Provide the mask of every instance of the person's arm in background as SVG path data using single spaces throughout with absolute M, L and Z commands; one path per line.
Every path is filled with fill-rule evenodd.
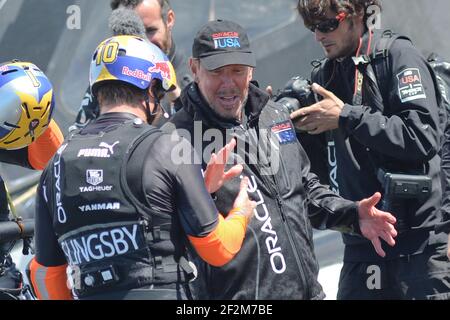
M 63 135 L 59 127 L 56 122 L 52 119 L 50 122 L 48 127 L 33 143 L 28 146 L 28 160 L 33 169 L 39 170 L 43 170 L 49 161 L 53 156 L 62 143 L 64 139 Z
M 28 146 L 24 148 L 16 150 L 10 150 L 0 149 L 0 161 L 6 163 L 17 165 L 27 168 L 38 170 L 43 170 L 48 162 L 56 152 L 64 138 L 62 133 L 56 122 L 52 119 L 49 124 L 48 128 L 32 143 Z
M 31 264 L 31 280 L 33 288 L 38 298 L 42 300 L 71 300 L 72 296 L 67 284 L 67 277 L 66 272 L 67 262 L 64 254 L 58 242 L 55 234 L 53 230 L 53 223 L 47 201 L 49 194 L 45 194 L 46 190 L 46 175 L 47 171 L 44 171 L 38 189 L 36 203 L 35 226 L 35 246 L 36 254 Z

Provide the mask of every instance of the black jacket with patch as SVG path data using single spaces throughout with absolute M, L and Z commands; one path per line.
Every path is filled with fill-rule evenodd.
M 345 103 L 339 119 L 339 128 L 321 135 L 327 140 L 324 148 L 328 148 L 328 177 L 330 186 L 346 199 L 357 200 L 371 196 L 375 191 L 383 192 L 382 186 L 377 177 L 377 168 L 383 168 L 386 172 L 425 175 L 432 178 L 432 189 L 428 200 L 410 199 L 403 202 L 400 209 L 391 210 L 393 214 L 406 222 L 408 230 L 397 237 L 395 247 L 390 247 L 383 242 L 383 247 L 387 254 L 387 259 L 422 252 L 427 244 L 436 241 L 445 241 L 434 236 L 433 228 L 441 219 L 439 208 L 442 195 L 439 173 L 440 169 L 439 144 L 442 133 L 439 124 L 439 115 L 433 76 L 429 66 L 425 59 L 409 41 L 397 38 L 393 43 L 386 61 L 380 59 L 372 63 L 375 75 L 379 69 L 378 63 L 388 62 L 388 67 L 391 71 L 389 79 L 378 81 L 382 97 L 377 97 L 374 93 L 374 83 L 365 75 L 362 92 L 363 105 L 352 105 L 355 89 L 355 64 L 350 56 L 341 61 L 333 60 L 324 60 L 319 68 L 313 71 L 312 80 L 320 84 L 333 93 Z M 365 239 L 344 234 L 343 238 L 346 245 L 344 261 L 376 261 L 380 259 L 371 248 L 371 243 Z M 363 38 L 360 54 L 370 54 L 373 46 L 378 40 L 381 34 L 376 32 L 371 40 L 367 32 Z
M 175 125 L 179 134 L 190 140 L 199 155 L 204 154 L 208 159 L 203 159 L 203 169 L 213 150 L 217 152 L 232 136 L 236 137 L 238 147 L 230 157 L 233 163 L 239 162 L 244 165 L 243 175 L 248 176 L 250 180 L 248 191 L 251 198 L 257 202 L 256 213 L 249 224 L 242 249 L 231 262 L 220 268 L 212 267 L 198 260 L 200 277 L 194 282 L 197 298 L 204 299 L 319 299 L 324 297 L 322 289 L 317 280 L 318 266 L 313 250 L 311 221 L 315 226 L 322 228 L 336 228 L 340 226 L 354 232 L 359 229 L 357 218 L 358 214 L 356 204 L 341 198 L 319 183 L 317 177 L 310 172 L 310 163 L 297 139 L 287 112 L 279 105 L 271 101 L 266 93 L 251 84 L 242 123 L 222 119 L 213 112 L 203 99 L 196 84 L 193 83 L 182 92 L 181 99 L 183 107 L 162 130 L 173 130 Z M 220 212 L 225 213 L 231 209 L 235 198 L 239 191 L 240 178 L 235 178 L 224 185 L 215 195 L 216 205 Z

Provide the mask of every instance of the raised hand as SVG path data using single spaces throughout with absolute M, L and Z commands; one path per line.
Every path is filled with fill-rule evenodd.
M 225 172 L 225 166 L 232 151 L 236 145 L 236 140 L 233 138 L 230 142 L 223 147 L 217 154 L 213 153 L 208 164 L 204 174 L 204 179 L 206 187 L 209 193 L 213 193 L 220 189 L 225 182 L 230 180 L 235 177 L 240 175 L 243 169 L 243 166 L 239 164 L 234 166 L 229 170 Z

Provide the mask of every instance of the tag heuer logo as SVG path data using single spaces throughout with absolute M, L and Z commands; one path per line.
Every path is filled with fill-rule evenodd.
M 103 170 L 92 170 L 92 169 L 86 171 L 86 180 L 88 184 L 95 186 L 103 182 Z

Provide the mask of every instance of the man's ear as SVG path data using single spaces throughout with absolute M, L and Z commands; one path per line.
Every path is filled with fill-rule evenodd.
M 149 88 L 147 90 L 148 97 L 152 97 L 150 98 L 154 99 L 154 95 L 152 89 L 154 86 L 157 80 L 155 79 L 153 79 L 151 84 Z
M 197 77 L 199 66 L 199 60 L 191 57 L 189 60 L 189 65 L 192 73 L 194 77 L 194 81 L 197 82 L 198 76 Z
M 251 81 L 253 77 L 253 72 L 254 68 L 253 67 L 249 67 L 248 78 L 249 83 Z
M 142 101 L 141 99 L 141 104 L 145 106 L 145 103 L 149 100 L 150 94 L 150 90 L 148 87 L 147 92 L 145 92 L 143 93 L 147 95 L 144 95 Z
M 148 108 L 146 104 L 148 103 L 150 110 L 150 112 L 153 112 L 154 106 L 154 95 L 152 91 L 152 89 L 154 85 L 155 79 L 154 80 L 153 78 L 152 83 L 148 89 L 147 90 L 147 94 L 146 98 L 142 101 L 144 108 Z
M 172 30 L 173 26 L 174 28 L 175 20 L 175 13 L 171 8 L 169 11 L 168 9 L 166 20 L 166 25 L 169 30 Z

